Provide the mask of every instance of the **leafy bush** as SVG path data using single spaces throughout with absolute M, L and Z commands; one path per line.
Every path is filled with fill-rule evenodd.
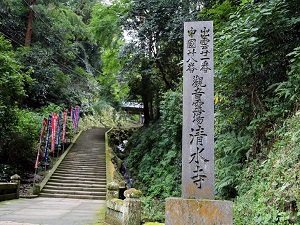
M 217 196 L 223 198 L 228 199 L 232 199 L 236 197 L 237 193 L 236 186 L 238 185 L 240 173 L 246 160 L 246 155 L 251 147 L 253 139 L 250 136 L 239 133 L 238 135 L 233 132 L 228 132 L 228 133 L 217 135 L 215 143 L 215 154 L 216 162 L 215 160 L 216 180 L 216 192 Z
M 143 197 L 141 198 L 142 206 L 142 213 L 141 218 L 142 222 L 153 221 L 160 222 L 164 222 L 165 216 L 165 201 L 163 201 L 152 199 L 148 197 Z
M 283 97 L 291 104 L 295 105 L 295 108 L 298 109 L 300 100 L 299 96 L 300 88 L 300 46 L 295 48 L 292 52 L 288 54 L 288 57 L 290 57 L 290 69 L 288 73 L 288 80 L 279 84 L 276 85 L 278 85 L 276 89 L 278 95 Z
M 28 171 L 33 170 L 37 144 L 39 139 L 40 131 L 41 129 L 42 117 L 37 114 L 37 113 L 26 110 L 16 110 L 16 125 L 14 129 L 11 133 L 11 136 L 9 140 L 6 144 L 5 147 L 1 153 L 1 162 L 8 164 L 23 171 Z
M 0 182 L 9 182 L 12 175 L 18 173 L 15 171 L 17 170 L 13 168 L 9 165 L 5 164 L 0 164 Z

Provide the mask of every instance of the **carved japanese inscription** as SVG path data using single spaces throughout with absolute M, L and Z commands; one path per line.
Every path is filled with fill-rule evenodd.
M 186 22 L 184 25 L 184 39 L 183 84 L 183 128 L 182 161 L 182 198 L 199 198 L 214 199 L 214 79 L 213 56 L 213 25 L 211 21 L 204 21 L 202 22 Z

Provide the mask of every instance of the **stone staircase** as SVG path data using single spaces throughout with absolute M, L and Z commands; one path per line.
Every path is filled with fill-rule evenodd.
M 64 159 L 53 174 L 45 186 L 40 194 L 41 197 L 77 198 L 84 199 L 89 199 L 106 200 L 106 168 L 105 145 L 105 132 L 108 130 L 104 128 L 92 128 L 92 129 L 82 132 Z

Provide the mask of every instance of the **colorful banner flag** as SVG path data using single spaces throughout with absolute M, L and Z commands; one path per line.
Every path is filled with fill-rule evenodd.
M 67 116 L 67 110 L 64 110 L 63 115 L 63 121 L 62 136 L 62 142 L 65 143 L 66 143 L 66 130 Z
M 34 168 L 37 169 L 38 167 L 39 162 L 40 158 L 41 147 L 44 136 L 45 131 L 47 124 L 47 120 L 48 122 L 47 118 L 44 118 L 42 127 L 41 132 L 40 139 L 38 147 L 37 156 Z
M 73 128 L 75 131 L 78 127 L 80 115 L 80 107 L 78 106 L 74 107 L 76 108 L 71 107 L 70 111 L 71 113 L 71 117 L 70 115 L 71 119 Z
M 72 106 L 70 109 L 70 117 L 72 124 L 73 129 L 74 127 L 74 121 L 75 111 Z
M 52 117 L 50 114 L 48 118 L 47 131 L 46 140 L 45 142 L 44 153 L 43 157 L 45 162 L 45 166 L 47 164 L 48 156 L 48 151 L 50 139 L 51 132 L 52 126 L 51 127 L 52 121 Z
M 62 117 L 62 112 L 59 112 L 58 120 L 57 123 L 56 134 L 55 145 L 58 147 L 60 144 L 60 139 L 61 141 L 60 137 L 61 133 Z
M 51 132 L 52 130 L 51 135 L 51 148 L 50 152 L 53 153 L 54 153 L 55 146 L 56 130 L 57 123 L 58 117 L 58 115 L 54 113 L 52 113 L 52 120 L 51 129 L 52 127 Z
M 80 111 L 80 107 L 78 106 L 75 107 L 75 114 L 76 112 L 75 116 L 76 114 L 75 119 L 75 124 L 76 124 L 75 128 L 77 129 L 78 127 L 79 119 Z

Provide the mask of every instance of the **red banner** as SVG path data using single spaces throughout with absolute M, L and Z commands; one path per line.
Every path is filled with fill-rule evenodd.
M 51 134 L 52 132 L 51 137 L 52 135 L 51 140 L 51 148 L 50 152 L 53 153 L 54 153 L 55 146 L 56 130 L 57 123 L 58 117 L 58 115 L 54 113 L 52 113 L 52 130 Z
M 45 132 L 45 131 L 47 124 L 48 121 L 47 118 L 44 118 L 42 127 L 41 132 L 40 139 L 38 147 L 37 156 L 34 168 L 37 169 L 38 167 L 38 165 L 40 158 L 41 147 Z
M 67 116 L 67 110 L 64 110 L 63 115 L 63 121 L 62 136 L 62 143 L 66 143 L 66 130 Z

